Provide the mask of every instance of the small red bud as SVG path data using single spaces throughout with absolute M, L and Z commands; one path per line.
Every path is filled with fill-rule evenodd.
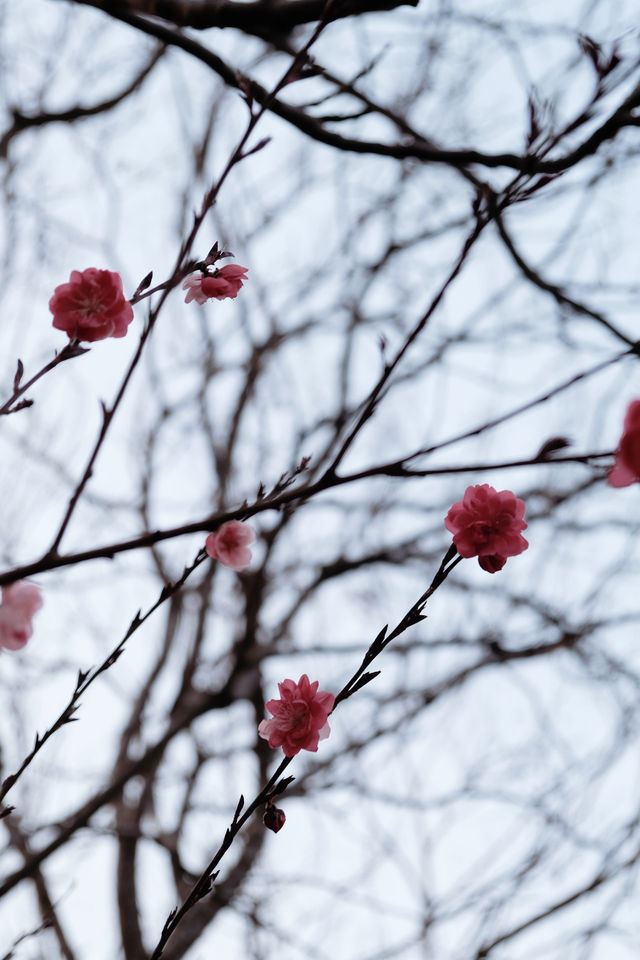
M 502 569 L 506 562 L 506 558 L 499 555 L 487 555 L 487 556 L 478 557 L 481 568 L 490 573 L 494 573 Z
M 286 817 L 284 811 L 270 803 L 266 807 L 263 817 L 263 822 L 266 827 L 276 833 L 283 827 L 286 821 Z

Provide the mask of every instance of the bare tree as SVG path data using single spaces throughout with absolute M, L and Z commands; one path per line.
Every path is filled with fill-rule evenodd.
M 2 323 L 3 586 L 27 578 L 39 585 L 46 601 L 27 649 L 0 657 L 2 805 L 0 957 L 7 958 L 166 960 L 195 957 L 483 960 L 629 958 L 637 956 L 640 844 L 638 799 L 637 490 L 615 491 L 605 481 L 635 384 L 638 285 L 635 246 L 640 59 L 633 6 L 593 0 L 568 5 L 436 2 L 87 0 L 62 3 L 2 4 L 4 50 Z M 526 504 L 530 549 L 493 576 L 457 554 L 443 520 L 469 484 L 511 488 Z M 90 266 L 121 272 L 136 318 L 126 338 L 84 345 L 50 328 L 46 301 L 72 270 Z M 278 682 L 306 674 L 337 696 L 330 737 L 315 753 L 285 758 L 256 733 Z M 182 280 L 227 251 L 250 270 L 248 282 L 233 301 L 185 305 Z M 205 536 L 232 519 L 250 523 L 258 533 L 250 569 L 236 574 L 205 554 Z M 287 825 L 274 837 L 262 820 L 274 803 L 286 810 Z

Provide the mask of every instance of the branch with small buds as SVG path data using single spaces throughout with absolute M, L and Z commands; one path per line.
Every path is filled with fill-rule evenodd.
M 210 893 L 219 873 L 218 866 L 239 832 L 255 811 L 265 806 L 263 821 L 267 828 L 277 832 L 284 824 L 284 813 L 273 805 L 274 798 L 284 793 L 294 777 L 281 777 L 295 757 L 285 755 L 274 773 L 245 810 L 244 798 L 241 794 L 232 819 L 217 850 L 196 882 L 181 906 L 170 913 L 165 923 L 159 940 L 149 960 L 160 960 L 168 941 L 188 912 L 199 902 Z M 333 709 L 341 702 L 347 699 L 377 677 L 381 671 L 368 672 L 368 668 L 390 643 L 408 629 L 425 619 L 423 611 L 428 601 L 462 559 L 453 545 L 447 551 L 430 585 L 406 613 L 391 632 L 387 634 L 388 626 L 383 628 L 369 647 L 361 663 L 336 696 Z
M 22 361 L 18 359 L 13 382 L 13 392 L 10 398 L 0 406 L 0 415 L 8 415 L 32 406 L 33 400 L 26 399 L 17 404 L 17 402 L 32 386 L 44 376 L 63 362 L 88 352 L 87 348 L 82 347 L 77 339 L 72 339 L 58 354 L 27 381 L 23 383 L 24 367 Z
M 139 610 L 132 620 L 124 635 L 99 666 L 85 671 L 79 669 L 75 687 L 66 705 L 55 720 L 42 735 L 36 734 L 33 748 L 25 758 L 16 772 L 6 777 L 0 786 L 0 804 L 49 739 L 62 727 L 78 719 L 75 715 L 80 705 L 80 699 L 96 680 L 116 663 L 125 650 L 126 643 L 137 630 L 148 620 L 151 615 L 182 587 L 189 577 L 206 559 L 206 552 L 202 549 L 191 564 L 185 568 L 179 578 L 163 587 L 157 599 L 143 615 Z M 11 810 L 0 808 L 0 819 Z

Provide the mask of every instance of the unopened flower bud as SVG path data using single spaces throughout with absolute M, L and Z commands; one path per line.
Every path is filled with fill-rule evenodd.
M 286 821 L 286 817 L 284 811 L 270 803 L 266 807 L 263 817 L 263 822 L 266 827 L 276 833 L 283 827 Z
M 481 556 L 477 559 L 481 568 L 490 573 L 494 573 L 502 569 L 506 562 L 506 557 L 501 556 L 496 554 L 496 555 Z

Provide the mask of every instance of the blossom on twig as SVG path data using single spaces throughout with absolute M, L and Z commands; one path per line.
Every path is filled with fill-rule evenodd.
M 487 483 L 468 487 L 462 500 L 452 505 L 444 522 L 446 527 L 453 535 L 453 542 L 460 555 L 465 558 L 477 556 L 481 567 L 488 572 L 495 573 L 503 567 L 508 557 L 518 555 L 528 548 L 528 543 L 520 533 L 528 525 L 524 522 L 525 504 L 510 491 L 497 491 Z
M 33 632 L 32 619 L 36 612 L 42 607 L 43 603 L 40 589 L 34 584 L 24 581 L 18 581 L 2 588 L 2 599 L 0 603 L 0 649 L 4 648 L 13 651 L 18 650 L 25 646 Z
M 263 818 L 263 822 L 266 827 L 276 833 L 283 827 L 286 821 L 286 816 L 283 810 L 275 806 L 272 802 L 268 802 L 265 808 Z
M 246 568 L 251 562 L 251 552 L 248 545 L 255 540 L 255 532 L 252 527 L 245 523 L 235 520 L 231 520 L 221 525 L 219 529 L 209 534 L 205 542 L 205 550 L 209 556 L 235 571 L 240 571 Z
M 209 299 L 222 300 L 228 298 L 235 298 L 247 277 L 248 268 L 235 264 L 229 264 L 218 269 L 211 275 L 199 273 L 187 277 L 182 284 L 182 288 L 188 290 L 184 301 L 188 303 L 194 300 L 202 306 Z
M 272 719 L 263 720 L 258 727 L 259 736 L 268 740 L 269 746 L 275 748 L 282 746 L 284 752 L 287 757 L 292 757 L 302 749 L 317 752 L 319 740 L 327 739 L 330 733 L 328 717 L 333 708 L 335 699 L 333 694 L 318 690 L 319 681 L 311 683 L 305 673 L 297 683 L 289 678 L 278 684 L 280 699 L 269 700 L 265 705 L 267 710 L 273 715 Z
M 49 303 L 49 308 L 54 317 L 52 326 L 67 333 L 70 338 L 91 342 L 111 337 L 118 338 L 124 337 L 134 316 L 131 304 L 124 297 L 122 279 L 118 273 L 94 268 L 89 268 L 81 272 L 76 270 L 71 272 L 69 282 L 56 287 Z

